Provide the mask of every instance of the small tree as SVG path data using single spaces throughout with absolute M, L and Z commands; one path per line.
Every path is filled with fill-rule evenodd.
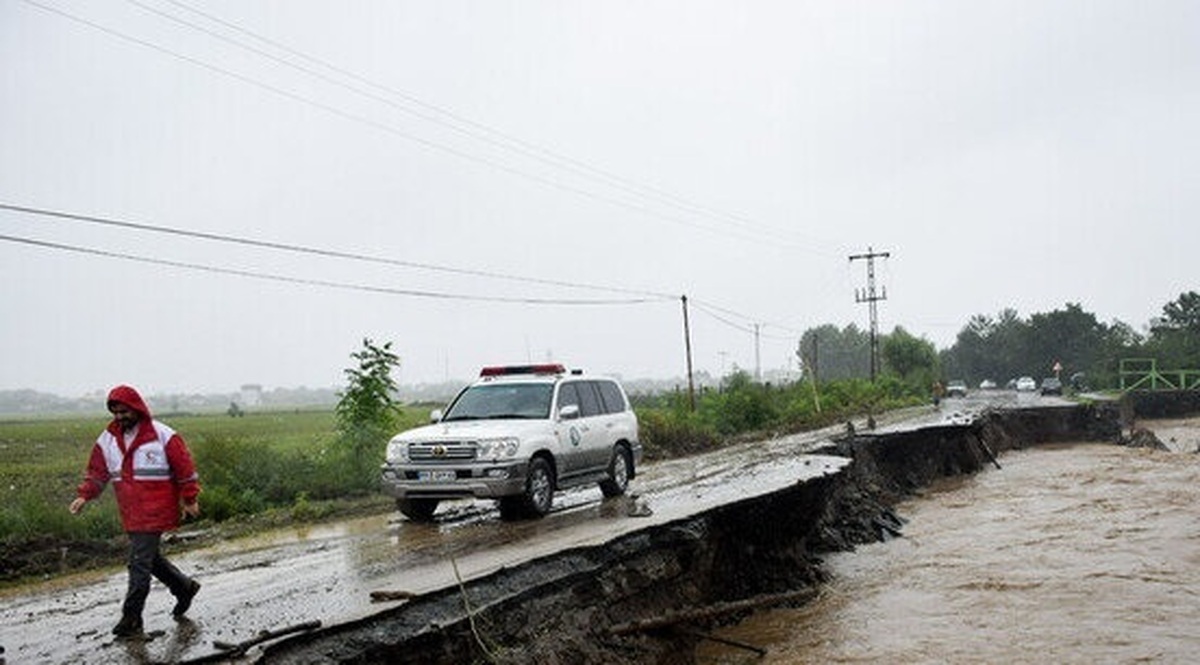
M 903 381 L 914 387 L 929 385 L 937 374 L 937 353 L 934 344 L 923 338 L 914 337 L 901 327 L 897 325 L 892 333 L 885 338 L 882 350 L 885 366 Z
M 392 369 L 399 366 L 400 358 L 391 351 L 391 341 L 380 346 L 364 337 L 362 350 L 350 355 L 358 365 L 344 370 L 348 380 L 348 387 L 340 396 L 336 409 L 339 450 L 350 474 L 349 485 L 357 489 L 369 489 L 377 480 L 373 475 L 382 457 L 387 440 L 394 432 L 399 407 L 393 398 L 397 387 L 391 376 Z

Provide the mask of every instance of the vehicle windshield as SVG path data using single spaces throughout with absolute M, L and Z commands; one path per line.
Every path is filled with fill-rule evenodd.
M 444 416 L 442 421 L 489 419 L 545 419 L 549 417 L 554 384 L 546 383 L 503 383 L 501 384 L 482 384 L 469 387 L 455 401 Z

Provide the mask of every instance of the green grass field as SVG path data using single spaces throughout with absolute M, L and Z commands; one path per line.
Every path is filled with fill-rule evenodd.
M 390 508 L 392 502 L 378 490 L 379 470 L 386 448 L 386 436 L 368 457 L 356 456 L 338 436 L 333 408 L 252 412 L 238 418 L 223 414 L 155 414 L 187 440 L 201 477 L 201 520 L 208 524 L 230 522 L 223 531 L 255 528 Z M 70 515 L 67 509 L 83 476 L 92 445 L 109 418 L 99 415 L 0 420 L 0 582 L 59 568 L 58 555 L 114 540 L 121 530 L 111 487 L 79 515 Z M 886 379 L 874 384 L 859 379 L 822 384 L 819 403 L 810 384 L 768 387 L 738 376 L 721 390 L 702 393 L 693 412 L 682 395 L 670 394 L 641 399 L 636 404 L 647 460 L 669 458 L 714 449 L 744 433 L 798 431 L 837 422 L 857 413 L 882 411 L 922 402 L 920 391 Z M 404 408 L 395 425 L 398 431 L 427 421 L 429 406 Z
M 293 506 L 298 500 L 308 507 L 313 500 L 337 498 L 345 471 L 336 462 L 335 414 L 330 409 L 253 412 L 236 418 L 221 414 L 155 416 L 183 435 L 196 459 L 204 492 L 201 505 L 207 517 L 219 520 L 241 514 L 250 514 L 272 508 Z M 109 420 L 105 415 L 89 417 L 11 419 L 0 421 L 0 489 L 4 500 L 0 504 L 0 542 L 51 536 L 73 539 L 104 537 L 120 533 L 111 487 L 79 516 L 72 516 L 65 510 L 83 476 L 93 442 Z M 405 410 L 400 427 L 406 427 L 427 416 L 425 409 Z M 380 441 L 379 457 L 382 462 L 385 442 Z

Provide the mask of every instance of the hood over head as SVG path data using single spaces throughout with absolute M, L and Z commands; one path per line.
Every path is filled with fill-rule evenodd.
M 126 385 L 119 385 L 111 390 L 108 395 L 107 402 L 109 406 L 115 402 L 123 404 L 129 408 L 139 413 L 143 419 L 147 421 L 151 420 L 151 413 L 141 396 L 133 387 Z

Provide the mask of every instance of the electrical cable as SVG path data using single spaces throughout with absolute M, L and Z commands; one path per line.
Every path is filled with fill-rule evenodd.
M 763 240 L 661 212 L 629 201 L 599 194 L 484 157 L 414 135 L 368 117 L 346 111 L 325 103 L 175 51 L 107 27 L 57 8 L 47 6 L 36 0 L 22 0 L 27 4 L 55 14 L 110 35 L 223 75 L 351 121 L 362 124 L 431 149 L 555 189 L 596 201 L 691 228 L 729 237 L 738 237 L 748 242 L 767 243 Z M 796 245 L 800 249 L 821 253 L 809 247 Z M 782 243 L 774 241 L 766 244 L 777 246 Z
M 18 205 L 0 202 L 0 209 L 16 212 L 108 226 L 305 254 L 440 271 L 451 273 L 555 286 L 642 295 L 648 297 L 639 299 L 609 300 L 498 298 L 361 286 L 302 278 L 296 278 L 151 258 L 9 236 L 0 236 L 2 240 L 76 252 L 213 272 L 280 281 L 396 294 L 455 299 L 544 304 L 637 304 L 654 301 L 675 300 L 677 296 L 656 292 L 509 275 L 478 270 L 464 269 L 391 259 L 360 254 L 180 229 Z M 724 307 L 693 298 L 688 301 L 697 309 L 722 323 L 742 332 L 754 334 L 754 329 L 735 323 L 717 312 L 751 321 L 756 319 Z M 759 337 L 780 340 L 792 339 L 763 333 L 760 328 Z M 779 328 L 799 335 L 798 331 L 777 324 L 760 324 Z
M 571 157 L 537 145 L 422 100 L 411 94 L 373 81 L 322 59 L 317 58 L 219 17 L 199 10 L 177 0 L 164 0 L 175 6 L 309 62 L 314 63 L 349 79 L 376 89 L 437 114 L 433 115 L 402 106 L 391 100 L 353 86 L 208 29 L 162 11 L 137 0 L 126 0 L 131 4 L 167 19 L 247 50 L 284 65 L 378 101 L 403 112 L 499 147 L 510 150 L 586 177 L 597 179 L 636 195 L 654 197 L 670 205 L 692 213 L 723 219 L 746 230 L 773 235 L 778 239 L 789 239 L 781 231 L 768 228 L 742 216 L 718 210 L 690 201 L 665 190 L 629 179 Z M 800 246 L 819 254 L 825 253 L 808 247 Z M 437 116 L 444 116 L 455 122 L 449 122 Z
M 525 172 L 493 160 L 483 158 L 402 132 L 391 127 L 302 96 L 277 87 L 170 50 L 138 38 L 132 37 L 63 11 L 39 3 L 32 0 L 23 0 L 28 4 L 60 15 L 106 33 L 183 60 L 197 66 L 229 76 L 244 82 L 357 122 L 362 122 L 374 127 L 429 147 L 448 152 L 456 156 L 494 167 L 514 175 L 528 178 L 545 185 L 561 189 L 678 223 L 703 229 L 712 232 L 717 231 L 713 227 L 691 223 L 672 216 L 667 216 L 647 208 L 624 201 L 602 196 Z M 534 278 L 521 277 L 503 274 L 387 259 L 343 252 L 330 251 L 271 242 L 202 233 L 135 223 L 5 204 L 0 204 L 0 208 L 6 208 L 11 210 L 59 217 L 65 219 L 70 219 L 157 232 L 174 234 L 224 242 L 230 242 L 267 248 L 323 255 L 333 257 L 384 263 L 409 267 L 494 278 L 568 287 L 649 295 L 659 299 L 675 297 L 659 293 Z M 498 298 L 406 290 L 402 289 L 389 289 L 272 275 L 160 260 L 89 249 L 4 236 L 3 239 L 15 242 L 24 242 L 73 251 L 103 255 L 174 266 L 276 280 L 362 290 L 431 297 L 439 297 L 465 299 L 548 304 L 625 304 L 637 302 L 646 302 L 646 300 L 574 300 L 554 299 Z M 612 183 L 620 183 L 626 190 L 636 194 L 643 194 L 648 191 L 662 198 L 671 198 L 679 203 L 678 207 L 695 212 L 701 211 L 712 215 L 713 212 L 670 194 L 649 186 L 641 185 L 587 165 L 508 136 L 484 125 L 460 118 L 435 107 L 430 107 L 466 123 L 475 125 L 487 131 L 492 132 L 515 144 L 523 146 L 521 151 L 529 155 L 531 150 L 545 153 L 556 159 L 574 163 L 580 168 L 601 176 Z M 129 0 L 132 4 L 226 41 L 230 40 L 198 26 L 168 15 L 133 0 Z M 236 42 L 232 42 L 262 55 L 291 66 L 328 81 L 338 83 L 313 71 L 279 59 L 259 50 Z M 742 332 L 751 333 L 756 331 L 733 322 L 703 307 L 697 308 L 716 319 Z M 374 85 L 365 79 L 282 46 L 278 46 L 303 57 L 315 61 L 342 73 Z M 755 320 L 750 317 L 707 303 L 708 308 L 724 311 L 728 314 L 750 320 Z M 221 20 L 185 6 L 181 3 L 172 2 L 176 5 L 218 21 Z M 417 116 L 430 121 L 454 128 L 454 127 L 429 116 Z M 411 113 L 413 111 L 398 106 L 375 96 L 374 98 Z M 497 144 L 494 140 L 468 132 L 471 136 Z M 270 41 L 243 30 L 247 34 L 271 43 Z M 369 94 L 365 92 L 339 84 L 361 94 Z M 412 102 L 428 106 L 414 98 L 409 98 Z M 782 328 L 787 329 L 777 324 L 761 324 Z M 390 91 L 394 94 L 404 96 L 402 92 Z M 627 183 L 632 183 L 636 189 L 631 189 Z M 718 215 L 737 218 L 724 213 Z M 467 131 L 456 127 L 456 131 Z M 237 28 L 231 24 L 223 22 L 231 27 Z M 785 339 L 772 336 L 767 336 L 779 339 Z M 762 336 L 761 330 L 757 333 Z
M 168 227 L 18 205 L 0 202 L 0 209 L 79 222 L 145 231 L 290 252 L 392 265 L 458 274 L 571 288 L 633 294 L 663 299 L 674 299 L 675 296 L 662 293 L 538 278 L 517 276 L 487 271 L 444 266 L 331 250 L 225 235 L 194 231 Z
M 372 286 L 307 278 L 303 278 L 155 258 L 20 237 L 0 234 L 0 241 L 10 242 L 51 249 L 157 265 L 272 281 L 375 293 L 449 300 L 527 304 L 532 305 L 627 305 L 660 301 L 652 299 L 562 299 L 485 296 Z

